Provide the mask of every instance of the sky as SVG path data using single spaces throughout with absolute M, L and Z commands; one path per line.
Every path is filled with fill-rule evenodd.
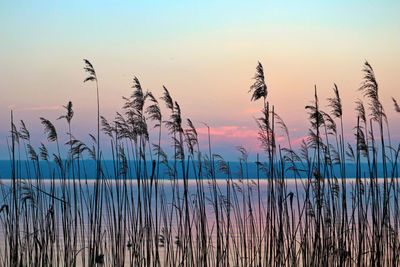
M 354 101 L 363 96 L 357 89 L 362 81 L 362 66 L 367 59 L 373 67 L 380 87 L 380 97 L 388 116 L 394 141 L 400 141 L 400 114 L 394 112 L 391 97 L 400 98 L 400 15 L 400 2 L 396 1 L 13 1 L 2 0 L 0 6 L 0 159 L 8 159 L 7 139 L 10 126 L 10 109 L 14 110 L 15 120 L 24 120 L 31 133 L 34 146 L 46 141 L 39 117 L 44 117 L 54 122 L 61 138 L 66 138 L 67 127 L 65 121 L 55 120 L 64 113 L 62 106 L 72 100 L 75 113 L 72 123 L 74 135 L 80 139 L 89 141 L 88 134 L 96 132 L 96 92 L 93 84 L 84 83 L 83 58 L 89 59 L 95 67 L 99 82 L 101 114 L 111 120 L 123 105 L 121 96 L 130 96 L 133 76 L 138 77 L 144 89 L 149 90 L 157 97 L 162 96 L 162 85 L 166 86 L 181 106 L 184 118 L 190 118 L 199 129 L 202 148 L 207 146 L 205 122 L 211 127 L 212 143 L 216 152 L 231 160 L 239 157 L 234 147 L 242 145 L 253 155 L 260 152 L 255 119 L 260 116 L 261 102 L 251 102 L 248 92 L 258 60 L 263 64 L 268 88 L 268 100 L 287 125 L 295 145 L 307 135 L 309 124 L 304 107 L 312 102 L 316 84 L 322 108 L 328 111 L 326 98 L 333 96 L 333 83 L 338 84 L 344 107 L 345 137 L 351 142 L 356 119 Z M 285 145 L 285 138 L 278 132 L 278 137 Z M 165 135 L 165 145 L 170 141 Z

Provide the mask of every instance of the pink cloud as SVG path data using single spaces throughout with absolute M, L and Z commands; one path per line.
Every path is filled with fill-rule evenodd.
M 276 141 L 282 141 L 286 139 L 283 137 L 278 137 L 277 136 Z
M 221 146 L 225 146 L 234 147 L 240 145 L 242 145 L 251 150 L 259 150 L 260 146 L 258 140 L 258 131 L 249 128 L 245 126 L 240 126 L 233 125 L 229 126 L 210 127 L 211 142 L 214 144 L 218 144 Z M 207 148 L 208 133 L 208 129 L 204 127 L 196 129 L 199 134 L 199 138 L 201 141 L 203 148 Z
M 253 137 L 257 137 L 258 135 L 257 131 L 255 130 L 248 129 L 247 127 L 231 126 L 220 126 L 218 127 L 210 127 L 210 135 L 213 136 L 225 138 L 230 139 L 243 139 Z M 197 131 L 200 135 L 208 135 L 208 129 L 204 127 L 200 128 L 198 128 Z

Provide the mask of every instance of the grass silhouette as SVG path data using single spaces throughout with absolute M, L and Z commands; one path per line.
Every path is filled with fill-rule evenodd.
M 343 109 L 338 86 L 334 84 L 332 97 L 328 99 L 329 112 L 324 111 L 319 102 L 317 87 L 314 88 L 313 103 L 305 107 L 309 115 L 310 126 L 308 136 L 297 151 L 293 149 L 288 128 L 267 98 L 267 86 L 262 65 L 258 63 L 254 80 L 249 91 L 252 101 L 263 99 L 261 117 L 255 120 L 259 130 L 259 141 L 265 153 L 257 156 L 255 177 L 249 177 L 248 153 L 244 147 L 238 146 L 239 163 L 237 171 L 220 155 L 213 153 L 210 130 L 208 124 L 208 151 L 201 151 L 196 127 L 190 119 L 183 120 L 180 106 L 172 97 L 168 89 L 163 86 L 163 95 L 159 100 L 150 92 L 144 92 L 138 78 L 133 79 L 132 94 L 125 98 L 122 109 L 111 122 L 100 114 L 98 79 L 93 66 L 88 60 L 84 60 L 87 77 L 83 82 L 96 81 L 97 105 L 97 137 L 90 134 L 92 142 L 86 144 L 74 137 L 71 125 L 74 114 L 72 102 L 64 106 L 66 113 L 58 118 L 67 120 L 68 140 L 64 147 L 67 151 L 64 158 L 56 128 L 48 119 L 40 118 L 48 144 L 41 143 L 37 153 L 30 141 L 31 135 L 22 120 L 18 130 L 11 111 L 11 138 L 9 145 L 11 168 L 11 180 L 1 182 L 0 227 L 4 242 L 0 246 L 0 264 L 4 266 L 226 266 L 396 266 L 400 264 L 399 211 L 400 190 L 398 172 L 400 145 L 392 147 L 388 121 L 378 94 L 378 85 L 372 66 L 366 61 L 363 68 L 363 82 L 360 89 L 368 102 L 369 115 L 361 99 L 356 101 L 357 124 L 354 129 L 354 145 L 345 143 L 343 125 Z M 104 142 L 111 142 L 112 170 L 108 169 L 102 154 L 100 139 L 101 130 Z M 168 155 L 161 146 L 163 125 L 167 128 L 173 147 L 173 155 Z M 348 161 L 354 161 L 356 179 L 345 178 Z M 92 160 L 96 166 L 95 180 L 88 179 L 87 160 Z M 282 131 L 289 142 L 286 147 L 276 141 L 277 131 Z M 151 141 L 149 128 L 157 132 L 157 138 Z M 161 113 L 161 101 L 165 104 L 168 114 Z M 50 155 L 48 146 L 55 146 L 56 154 Z M 378 177 L 379 162 L 381 162 L 383 177 Z M 379 129 L 379 143 L 375 137 L 374 129 Z M 361 166 L 361 161 L 367 161 L 367 170 Z M 400 110 L 393 97 L 395 111 Z

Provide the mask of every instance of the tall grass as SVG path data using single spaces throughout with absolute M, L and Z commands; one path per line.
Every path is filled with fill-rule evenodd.
M 328 98 L 328 113 L 322 109 L 315 86 L 312 104 L 306 106 L 310 123 L 309 134 L 298 151 L 293 149 L 288 128 L 267 97 L 268 93 L 263 66 L 258 62 L 254 83 L 250 86 L 251 100 L 263 100 L 261 117 L 255 120 L 259 128 L 259 142 L 266 153 L 257 155 L 255 178 L 249 175 L 248 153 L 244 147 L 238 146 L 238 168 L 232 168 L 231 164 L 213 151 L 210 127 L 205 124 L 208 131 L 206 150 L 202 152 L 197 129 L 190 119 L 184 120 L 180 106 L 165 86 L 160 100 L 165 104 L 168 114 L 163 114 L 160 101 L 150 92 L 144 92 L 138 78 L 133 79 L 132 94 L 124 99 L 122 110 L 111 121 L 100 115 L 98 79 L 92 64 L 86 59 L 84 70 L 90 75 L 84 81 L 95 81 L 97 93 L 97 136 L 90 135 L 92 143 L 83 143 L 72 134 L 73 105 L 70 101 L 65 107 L 67 113 L 58 117 L 67 121 L 68 140 L 63 147 L 56 129 L 50 120 L 41 117 L 48 144 L 41 144 L 37 152 L 31 143 L 29 131 L 23 121 L 19 130 L 11 113 L 9 148 L 11 175 L 11 181 L 1 181 L 0 230 L 4 241 L 0 246 L 0 265 L 5 266 L 240 266 L 384 266 L 400 265 L 399 214 L 399 190 L 398 165 L 400 146 L 392 147 L 387 119 L 378 94 L 378 85 L 372 66 L 366 61 L 363 70 L 364 77 L 360 89 L 368 102 L 369 116 L 361 100 L 357 100 L 353 143 L 345 143 L 343 124 L 343 109 L 338 86 L 334 84 L 333 97 Z M 105 135 L 101 139 L 110 143 L 111 165 L 105 164 L 100 141 L 100 131 Z M 173 152 L 169 156 L 162 146 L 163 128 L 168 130 Z M 356 179 L 345 178 L 350 165 L 355 167 Z M 278 133 L 286 136 L 287 144 L 276 142 Z M 96 165 L 96 177 L 89 177 L 87 169 Z M 154 140 L 150 137 L 149 128 L 157 131 Z M 400 110 L 394 98 L 395 110 Z M 380 143 L 375 137 L 377 129 Z

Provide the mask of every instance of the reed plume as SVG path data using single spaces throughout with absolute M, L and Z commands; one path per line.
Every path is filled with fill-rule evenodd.
M 267 84 L 266 86 L 264 72 L 262 64 L 259 61 L 258 64 L 256 68 L 256 72 L 254 77 L 255 81 L 250 87 L 250 88 L 249 92 L 252 92 L 252 96 L 250 100 L 255 101 L 261 98 L 266 99 L 268 93 L 267 88 Z
M 392 100 L 394 104 L 394 108 L 396 112 L 400 112 L 400 107 L 397 102 L 393 97 Z

